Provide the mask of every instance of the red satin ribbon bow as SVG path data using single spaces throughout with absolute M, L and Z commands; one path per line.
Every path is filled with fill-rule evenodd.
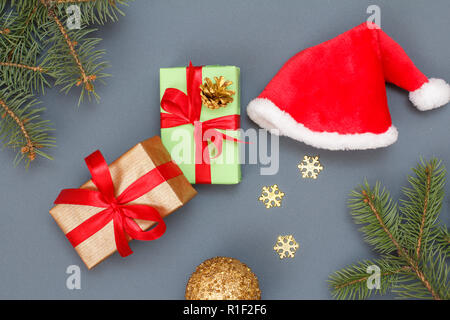
M 182 174 L 178 166 L 172 161 L 157 167 L 135 181 L 116 198 L 114 186 L 108 166 L 101 153 L 97 150 L 85 159 L 88 168 L 92 176 L 92 181 L 99 190 L 79 189 L 63 189 L 54 203 L 97 207 L 105 209 L 91 217 L 66 234 L 74 248 L 99 231 L 112 220 L 114 227 L 115 243 L 119 253 L 123 258 L 133 253 L 128 243 L 127 235 L 133 239 L 150 241 L 157 239 L 165 233 L 166 226 L 158 211 L 151 206 L 134 204 L 130 205 L 128 203 L 139 198 L 164 182 Z M 134 220 L 135 219 L 158 222 L 157 226 L 148 231 L 143 231 Z
M 195 178 L 197 184 L 211 184 L 211 178 L 210 157 L 208 147 L 208 141 L 212 142 L 216 146 L 217 152 L 214 158 L 218 157 L 222 153 L 223 139 L 235 142 L 244 143 L 244 142 L 220 132 L 215 129 L 228 130 L 236 130 L 240 128 L 240 115 L 232 115 L 220 117 L 205 121 L 200 121 L 201 110 L 202 106 L 200 91 L 200 86 L 202 83 L 202 67 L 194 67 L 191 62 L 186 70 L 187 86 L 187 95 L 183 92 L 174 88 L 167 88 L 161 101 L 161 108 L 168 113 L 161 113 L 161 128 L 170 128 L 192 123 L 194 127 L 195 155 Z

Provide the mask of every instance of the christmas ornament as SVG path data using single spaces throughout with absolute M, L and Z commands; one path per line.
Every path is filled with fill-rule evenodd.
M 234 83 L 231 81 L 226 81 L 224 77 L 220 76 L 221 77 L 214 77 L 216 83 L 212 83 L 211 78 L 206 78 L 205 83 L 200 86 L 200 93 L 202 100 L 203 105 L 204 105 L 211 109 L 218 109 L 222 107 L 226 107 L 228 104 L 233 102 L 234 100 L 231 96 L 235 95 L 235 91 L 226 89 L 226 88 Z
M 281 189 L 280 191 L 277 184 L 270 186 L 263 186 L 261 195 L 258 200 L 262 202 L 264 202 L 263 203 L 267 209 L 274 207 L 280 207 L 281 205 L 282 200 L 285 195 L 285 193 L 281 192 Z
M 99 99 L 93 84 L 102 81 L 108 75 L 103 72 L 108 65 L 103 59 L 104 51 L 95 49 L 101 40 L 91 34 L 97 30 L 90 25 L 95 23 L 104 24 L 107 20 L 116 22 L 119 14 L 124 15 L 119 6 L 126 4 L 129 0 L 105 0 L 63 1 L 43 0 L 7 1 L 1 0 L 0 5 L 0 136 L 2 144 L 18 152 L 13 164 L 24 161 L 26 167 L 39 156 L 52 159 L 46 152 L 56 144 L 51 134 L 52 128 L 50 123 L 41 119 L 41 115 L 45 108 L 39 106 L 34 97 L 43 92 L 45 87 L 57 85 L 66 93 L 75 87 L 80 87 L 79 104 L 85 97 Z M 75 4 L 80 11 L 80 28 L 71 30 L 67 27 L 69 19 L 73 19 L 69 9 Z
M 179 161 L 181 170 L 192 184 L 238 184 L 241 180 L 241 170 L 239 158 L 239 147 L 237 143 L 245 143 L 239 139 L 240 119 L 240 101 L 236 98 L 226 109 L 216 110 L 211 110 L 207 108 L 202 108 L 201 84 L 204 76 L 209 75 L 225 74 L 228 79 L 232 79 L 238 89 L 240 72 L 238 67 L 230 66 L 193 66 L 191 62 L 187 68 L 164 68 L 160 70 L 161 96 L 161 135 L 163 143 L 170 152 L 176 150 L 174 156 L 179 155 L 180 143 L 174 141 L 173 135 L 180 135 L 191 136 L 193 139 L 184 139 L 183 153 L 190 154 L 190 158 Z
M 302 175 L 302 178 L 306 178 L 317 179 L 318 176 L 323 169 L 323 167 L 320 162 L 319 160 L 319 156 L 304 156 L 303 160 L 299 163 L 298 167 Z
M 450 85 L 439 79 L 428 79 L 412 62 L 401 47 L 373 23 L 364 23 L 359 26 L 327 42 L 300 52 L 287 62 L 259 96 L 249 104 L 247 111 L 250 118 L 260 126 L 275 134 L 284 135 L 318 148 L 338 150 L 374 149 L 391 145 L 397 140 L 398 132 L 392 123 L 387 103 L 385 81 L 392 83 L 410 92 L 410 100 L 420 110 L 431 110 L 447 104 L 450 100 Z
M 153 137 L 138 144 L 108 166 L 101 153 L 97 151 L 86 158 L 86 163 L 93 178 L 78 189 L 64 189 L 55 201 L 56 206 L 49 211 L 81 258 L 88 268 L 92 268 L 112 254 L 117 250 L 123 258 L 133 253 L 127 243 L 132 239 L 143 240 L 147 241 L 156 240 L 164 234 L 166 227 L 163 218 L 174 212 L 193 198 L 197 193 L 189 183 L 164 147 L 159 137 Z
M 299 247 L 299 245 L 296 241 L 293 235 L 289 235 L 281 236 L 282 235 L 278 236 L 277 241 L 273 249 L 279 254 L 280 259 L 289 258 L 294 258 L 295 254 Z
M 365 239 L 382 258 L 372 260 L 365 260 L 347 267 L 330 275 L 329 284 L 333 296 L 338 299 L 367 299 L 373 294 L 379 294 L 383 295 L 391 291 L 403 298 L 432 298 L 438 300 L 450 300 L 449 266 L 446 262 L 450 256 L 450 250 L 449 231 L 446 226 L 439 223 L 439 216 L 443 201 L 446 173 L 440 162 L 434 159 L 428 162 L 422 161 L 414 170 L 414 176 L 407 177 L 411 187 L 403 189 L 404 198 L 399 205 L 394 203 L 388 192 L 378 183 L 372 188 L 367 183 L 351 193 L 349 205 L 355 223 L 363 226 L 360 230 L 365 234 Z M 378 286 L 373 280 L 374 271 L 378 271 L 380 275 Z
M 261 300 L 261 293 L 257 278 L 248 266 L 236 259 L 225 257 L 217 257 L 205 261 L 197 267 L 195 271 L 191 276 L 186 287 L 185 298 L 188 300 Z

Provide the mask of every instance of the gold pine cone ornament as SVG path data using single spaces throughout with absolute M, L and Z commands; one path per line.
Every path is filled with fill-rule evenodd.
M 225 257 L 216 257 L 205 261 L 198 266 L 188 281 L 186 288 L 185 296 L 186 300 L 261 300 L 261 292 L 259 286 L 258 279 L 248 266 L 236 259 Z
M 235 95 L 235 91 L 227 89 L 234 82 L 226 80 L 223 76 L 218 77 L 214 77 L 215 82 L 214 84 L 210 78 L 205 78 L 205 82 L 201 86 L 200 84 L 202 104 L 206 106 L 211 109 L 218 109 L 226 106 L 234 101 L 232 96 Z

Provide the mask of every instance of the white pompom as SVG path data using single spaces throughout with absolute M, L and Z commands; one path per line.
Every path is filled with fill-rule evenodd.
M 428 82 L 424 84 L 418 89 L 412 92 L 410 92 L 409 97 L 410 100 L 419 110 L 424 111 L 435 109 L 445 105 L 450 102 L 450 85 L 441 79 L 431 78 Z

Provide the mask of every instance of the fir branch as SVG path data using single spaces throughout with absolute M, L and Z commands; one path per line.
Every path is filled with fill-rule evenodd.
M 437 239 L 436 237 L 436 242 L 438 246 L 439 246 L 441 251 L 445 253 L 446 258 L 450 258 L 450 231 L 447 227 L 443 225 L 439 230 L 439 233 Z
M 328 281 L 333 297 L 340 300 L 347 299 L 366 299 L 375 294 L 383 295 L 393 288 L 400 274 L 405 274 L 410 272 L 410 268 L 399 263 L 392 263 L 391 259 L 386 258 L 372 261 L 367 260 L 348 266 L 343 269 L 332 274 Z M 370 275 L 367 274 L 368 267 L 374 265 L 380 268 L 380 289 L 372 289 L 368 286 L 368 282 Z
M 415 175 L 408 178 L 409 187 L 402 189 L 406 199 L 400 199 L 401 206 L 400 206 L 403 216 L 403 222 L 402 226 L 404 243 L 406 248 L 410 251 L 411 255 L 415 255 L 416 259 L 420 259 L 421 250 L 434 240 L 439 235 L 439 230 L 438 217 L 440 213 L 444 196 L 445 177 L 446 172 L 441 163 L 434 160 L 426 163 L 422 160 L 418 165 L 418 167 L 413 169 Z
M 111 21 L 113 22 L 118 20 L 119 16 L 123 16 L 124 12 L 120 9 L 118 5 L 126 6 L 133 0 L 106 0 L 84 1 L 79 1 L 61 0 L 56 6 L 61 12 L 65 12 L 67 7 L 72 4 L 77 4 L 80 8 L 81 14 L 84 18 L 83 21 L 88 24 L 92 24 L 94 23 L 102 25 L 107 21 Z
M 429 278 L 430 285 L 434 291 L 434 295 L 430 295 L 430 291 L 428 287 L 424 286 L 420 278 L 417 277 L 415 273 L 407 274 L 402 274 L 398 279 L 397 283 L 392 289 L 392 291 L 402 298 L 427 299 L 446 300 L 450 299 L 449 282 L 448 284 L 449 272 L 449 268 L 445 261 L 445 255 L 438 248 L 428 251 L 423 250 L 421 261 L 419 262 L 420 268 L 427 280 Z
M 430 193 L 431 178 L 432 172 L 432 167 L 428 165 L 425 170 L 426 178 L 426 184 L 424 202 L 423 206 L 421 223 L 420 224 L 419 233 L 417 241 L 416 255 L 419 260 L 420 257 L 420 252 L 422 244 L 422 239 L 424 231 L 428 210 L 428 204 Z
M 34 71 L 32 72 L 36 72 L 43 73 L 44 72 L 43 68 L 39 66 L 30 66 L 16 63 L 6 62 L 1 62 L 0 60 L 0 66 L 8 67 L 19 68 Z
M 369 207 L 376 219 L 381 229 L 389 238 L 395 247 L 399 256 L 404 258 L 407 263 L 412 269 L 423 284 L 431 294 L 435 300 L 441 300 L 441 297 L 437 293 L 435 289 L 431 286 L 430 282 L 426 277 L 423 271 L 419 267 L 418 263 L 410 256 L 406 249 L 401 246 L 399 241 L 394 235 L 383 218 L 389 216 L 385 214 L 383 216 L 381 211 L 377 209 L 376 204 L 375 194 L 371 191 L 369 186 L 369 190 L 362 190 L 362 194 L 364 198 L 363 202 Z M 387 207 L 387 212 L 389 212 L 391 208 Z
M 45 87 L 50 87 L 50 80 L 54 80 L 54 84 L 63 86 L 61 90 L 67 93 L 72 87 L 81 86 L 81 91 L 78 104 L 82 102 L 84 96 L 99 98 L 94 89 L 94 82 L 102 82 L 108 75 L 102 72 L 108 65 L 103 59 L 105 51 L 95 49 L 101 40 L 90 36 L 96 29 L 85 28 L 91 23 L 103 23 L 108 20 L 116 21 L 119 14 L 123 14 L 118 5 L 126 5 L 129 0 L 75 0 L 71 1 L 59 0 L 0 0 L 0 89 L 1 97 L 0 114 L 4 116 L 0 121 L 0 138 L 5 145 L 19 150 L 16 160 L 27 159 L 27 166 L 38 154 L 48 158 L 41 148 L 53 146 L 53 140 L 48 133 L 51 129 L 47 121 L 40 120 L 40 112 L 45 109 L 35 107 L 36 102 L 32 95 L 43 92 Z M 81 30 L 69 30 L 65 28 L 67 20 L 67 8 L 75 3 L 81 10 Z
M 80 75 L 80 69 L 78 64 L 74 62 L 70 47 L 67 44 L 65 38 L 61 38 L 53 29 L 49 28 L 47 32 L 54 35 L 45 42 L 49 47 L 47 55 L 43 63 L 54 75 L 56 79 L 55 85 L 63 86 L 61 90 L 67 93 L 72 87 L 83 85 L 79 100 L 79 105 L 87 92 L 89 100 L 92 94 L 97 100 L 99 98 L 94 89 L 93 81 L 97 80 L 103 83 L 103 79 L 109 75 L 102 72 L 109 66 L 103 59 L 105 51 L 94 49 L 101 40 L 97 38 L 92 38 L 88 35 L 96 30 L 83 28 L 74 32 L 68 32 L 70 39 L 73 48 L 78 47 L 77 55 L 79 60 L 83 62 L 84 75 Z
M 364 186 L 360 186 L 360 191 L 352 191 L 349 203 L 349 207 L 354 220 L 356 224 L 364 225 L 359 229 L 364 233 L 366 242 L 373 246 L 375 250 L 382 254 L 391 254 L 398 251 L 399 247 L 398 241 L 396 240 L 399 236 L 398 227 L 401 221 L 398 214 L 397 206 L 391 199 L 389 194 L 385 189 L 381 189 L 381 186 L 378 182 L 373 189 L 373 191 L 366 181 Z
M 18 34 L 21 29 L 19 25 L 22 21 L 12 12 L 4 12 L 0 11 L 0 27 L 0 53 L 4 54 L 4 52 L 8 51 L 12 48 L 20 42 L 18 41 L 24 41 L 23 36 L 19 36 Z
M 52 2 L 56 4 L 64 4 L 68 3 L 73 4 L 77 4 L 85 2 L 94 2 L 97 0 L 53 0 Z M 112 2 L 111 0 L 110 2 Z
M 9 30 L 11 31 L 0 38 L 0 60 L 3 64 L 3 66 L 25 66 L 36 67 L 37 60 L 42 52 L 42 47 L 39 40 L 31 30 L 28 25 L 29 21 L 22 16 L 19 16 L 12 11 L 10 11 L 0 16 L 0 28 Z M 14 76 L 11 85 L 15 88 L 24 87 L 29 88 L 33 86 L 28 86 L 30 80 L 26 75 L 23 79 L 24 74 Z M 11 70 L 11 75 L 15 73 Z M 23 71 L 18 70 L 19 74 Z
M 52 8 L 48 12 L 49 16 L 54 20 L 57 25 L 59 30 L 63 36 L 69 49 L 70 53 L 75 61 L 76 64 L 79 69 L 81 74 L 81 78 L 77 85 L 83 83 L 84 87 L 87 91 L 92 92 L 93 90 L 93 86 L 92 82 L 96 79 L 96 75 L 93 74 L 88 76 L 74 47 L 74 43 L 70 39 L 69 35 L 59 19 Z
M 0 126 L 0 139 L 5 145 L 14 149 L 18 150 L 15 162 L 17 164 L 25 158 L 27 167 L 39 155 L 51 159 L 42 149 L 54 146 L 54 139 L 48 135 L 52 129 L 47 121 L 40 120 L 40 113 L 46 109 L 42 108 L 34 108 L 37 104 L 36 100 L 32 100 L 30 95 L 25 95 L 15 91 L 8 91 L 8 89 L 0 90 L 0 107 L 3 111 L 1 115 Z
M 19 5 L 12 1 L 11 6 L 12 10 L 7 14 L 12 16 L 12 24 L 13 30 L 11 31 L 11 35 L 15 36 L 16 40 L 14 44 L 11 44 L 11 49 L 14 49 L 15 46 L 19 44 L 24 44 L 29 47 L 32 45 L 39 45 L 39 41 L 43 39 L 40 37 L 39 28 L 40 26 L 45 23 L 45 19 L 41 19 L 46 13 L 46 8 L 42 6 L 38 0 L 30 0 L 25 2 L 24 7 L 20 9 Z
M 0 98 L 0 105 L 3 109 L 4 113 L 2 114 L 2 118 L 6 118 L 8 116 L 14 121 L 20 130 L 26 142 L 26 145 L 22 147 L 22 153 L 28 153 L 28 157 L 30 160 L 34 160 L 36 155 L 35 150 L 35 144 L 32 142 L 27 130 L 25 129 L 25 125 L 26 121 L 24 119 L 23 121 L 8 107 L 4 101 Z
M 385 259 L 380 262 L 384 275 L 390 277 L 394 283 L 389 287 L 401 297 L 418 298 L 430 297 L 439 300 L 450 298 L 449 277 L 449 267 L 446 263 L 450 237 L 447 228 L 439 226 L 438 219 L 443 201 L 446 172 L 441 163 L 434 159 L 428 162 L 423 161 L 412 171 L 416 174 L 408 178 L 411 187 L 402 189 L 406 199 L 401 200 L 401 204 L 397 210 L 397 205 L 391 199 L 388 192 L 377 183 L 373 189 L 366 183 L 357 191 L 352 191 L 349 206 L 355 222 L 363 225 L 361 229 L 365 236 L 365 240 L 377 251 L 385 255 Z M 363 285 L 368 278 L 363 269 L 364 263 L 360 263 L 346 268 L 330 276 L 331 289 L 335 298 L 366 298 L 371 295 Z
M 25 91 L 33 93 L 34 91 L 43 92 L 45 86 L 50 86 L 45 76 L 46 75 L 51 76 L 43 66 L 37 63 L 37 57 L 40 51 L 37 46 L 33 46 L 30 48 L 24 48 L 23 45 L 18 45 L 14 50 L 8 53 L 4 52 L 0 53 L 0 76 L 2 81 L 11 89 L 21 89 Z
M 17 26 L 22 29 L 16 34 L 22 35 L 26 38 L 30 39 L 34 43 L 41 45 L 46 37 L 45 30 L 47 25 L 52 22 L 48 14 L 48 9 L 43 0 L 28 0 L 24 1 L 18 0 L 20 1 L 13 1 L 12 7 L 13 7 L 15 12 L 17 12 L 20 20 L 17 24 Z

